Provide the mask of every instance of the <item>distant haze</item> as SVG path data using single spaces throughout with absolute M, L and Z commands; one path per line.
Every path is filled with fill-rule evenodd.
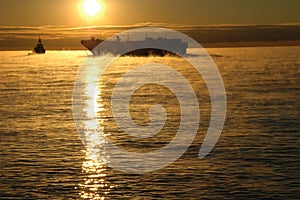
M 147 26 L 160 26 L 177 30 L 192 37 L 205 47 L 232 46 L 263 46 L 272 42 L 273 46 L 277 44 L 298 45 L 300 44 L 300 25 L 247 25 L 249 26 L 241 25 L 198 26 L 182 26 L 178 25 L 156 24 L 147 23 L 127 26 L 108 26 L 86 27 L 70 27 L 54 26 L 32 27 L 6 26 L 0 26 L 0 50 L 15 49 L 31 49 L 36 44 L 38 37 L 41 37 L 47 49 L 84 49 L 80 43 L 80 40 L 84 39 L 88 39 L 92 36 L 104 39 L 109 37 L 116 33 L 118 33 L 133 28 Z

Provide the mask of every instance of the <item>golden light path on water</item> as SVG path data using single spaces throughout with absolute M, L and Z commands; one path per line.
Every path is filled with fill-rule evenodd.
M 85 139 L 88 143 L 87 150 L 84 150 L 85 155 L 85 160 L 82 165 L 82 172 L 87 175 L 83 183 L 78 184 L 81 189 L 80 196 L 83 199 L 99 199 L 103 200 L 107 197 L 111 190 L 114 186 L 110 185 L 106 178 L 107 174 L 106 173 L 105 159 L 103 155 L 105 152 L 100 152 L 99 147 L 105 142 L 105 138 L 100 138 L 101 136 L 100 132 L 104 132 L 102 124 L 103 120 L 98 116 L 104 109 L 101 103 L 101 90 L 97 84 L 98 80 L 98 76 L 91 76 L 91 74 L 94 74 L 93 68 L 89 68 L 87 77 L 90 77 L 86 79 L 85 94 L 87 98 L 85 101 L 85 111 L 87 119 L 84 124 L 85 130 Z
M 118 66 L 117 70 L 113 67 L 108 71 L 107 78 L 105 74 L 100 81 L 98 65 L 96 64 L 102 61 L 101 58 L 90 58 L 92 59 L 87 59 L 83 67 L 83 71 L 81 79 L 83 84 L 82 91 L 80 92 L 84 100 L 82 117 L 84 118 L 82 126 L 84 134 L 81 135 L 87 150 L 84 151 L 86 155 L 85 160 L 82 165 L 82 172 L 87 175 L 83 182 L 79 184 L 80 190 L 80 197 L 84 199 L 104 199 L 110 195 L 111 188 L 118 187 L 110 183 L 107 179 L 107 172 L 106 164 L 110 161 L 108 155 L 105 155 L 105 152 L 101 151 L 102 147 L 107 144 L 107 140 L 106 136 L 111 133 L 104 132 L 104 127 L 109 126 L 109 129 L 113 129 L 113 125 L 109 123 L 109 114 L 106 103 L 110 88 L 111 85 L 119 80 L 118 76 L 142 62 L 146 62 L 144 59 L 134 58 L 124 58 L 112 65 L 114 66 Z M 161 58 L 152 57 L 146 59 L 147 63 L 153 63 L 154 61 L 161 60 Z M 168 62 L 175 58 L 171 58 L 168 57 L 166 61 L 162 60 L 163 62 Z M 153 89 L 152 94 L 156 94 Z

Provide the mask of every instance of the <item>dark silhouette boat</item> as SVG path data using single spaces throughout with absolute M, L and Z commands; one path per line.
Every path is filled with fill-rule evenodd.
M 117 35 L 116 40 L 104 40 L 96 39 L 92 36 L 90 40 L 81 40 L 81 44 L 85 47 L 95 55 L 111 54 L 118 55 L 144 56 L 154 55 L 158 56 L 162 56 L 170 54 L 175 55 L 177 53 L 182 54 L 186 54 L 188 46 L 188 44 L 180 39 L 169 39 L 158 37 L 160 38 L 155 39 L 151 37 L 147 37 L 143 40 L 137 41 L 122 41 Z M 168 47 L 169 51 L 163 50 Z M 103 43 L 100 45 L 98 44 Z
M 45 54 L 46 51 L 42 43 L 41 38 L 39 38 L 37 46 L 35 47 L 33 51 L 35 52 L 33 53 L 41 54 Z

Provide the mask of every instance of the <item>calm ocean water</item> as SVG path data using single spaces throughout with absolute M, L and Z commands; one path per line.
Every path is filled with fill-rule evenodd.
M 205 84 L 181 59 L 173 57 L 159 58 L 134 58 L 130 57 L 120 58 L 103 76 L 101 84 L 102 90 L 97 101 L 101 106 L 98 112 L 104 130 L 110 134 L 112 141 L 125 148 L 141 152 L 160 148 L 168 143 L 177 129 L 180 112 L 177 108 L 178 104 L 165 88 L 142 88 L 132 99 L 132 117 L 138 123 L 147 125 L 149 118 L 145 115 L 148 103 L 158 102 L 166 105 L 166 110 L 172 112 L 163 132 L 150 141 L 136 141 L 132 138 L 126 139 L 113 121 L 108 104 L 112 89 L 119 77 L 133 66 L 153 61 L 170 65 L 187 77 L 196 87 L 195 91 L 199 99 L 201 114 L 201 119 L 198 134 L 190 148 L 175 162 L 163 169 L 139 175 L 122 173 L 106 166 L 102 163 L 93 161 L 82 143 L 76 129 L 72 114 L 72 92 L 77 73 L 87 56 L 87 51 L 49 51 L 44 55 L 30 55 L 25 51 L 0 51 L 0 113 L 1 117 L 0 136 L 1 159 L 0 164 L 0 199 L 7 199 L 255 199 L 299 199 L 300 177 L 300 139 L 299 135 L 300 97 L 300 47 L 262 47 L 260 48 L 222 48 L 208 49 L 222 76 L 227 94 L 227 116 L 222 134 L 212 152 L 204 159 L 198 159 L 198 153 L 209 123 L 210 115 L 210 98 Z

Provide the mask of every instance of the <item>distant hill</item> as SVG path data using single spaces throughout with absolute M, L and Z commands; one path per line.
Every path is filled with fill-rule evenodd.
M 260 46 L 293 45 L 300 45 L 300 25 L 251 25 L 249 26 L 226 26 L 194 27 L 194 29 L 186 30 L 183 29 L 182 32 L 188 35 L 197 41 L 204 46 L 211 47 L 217 47 L 238 46 L 236 47 L 245 46 Z

